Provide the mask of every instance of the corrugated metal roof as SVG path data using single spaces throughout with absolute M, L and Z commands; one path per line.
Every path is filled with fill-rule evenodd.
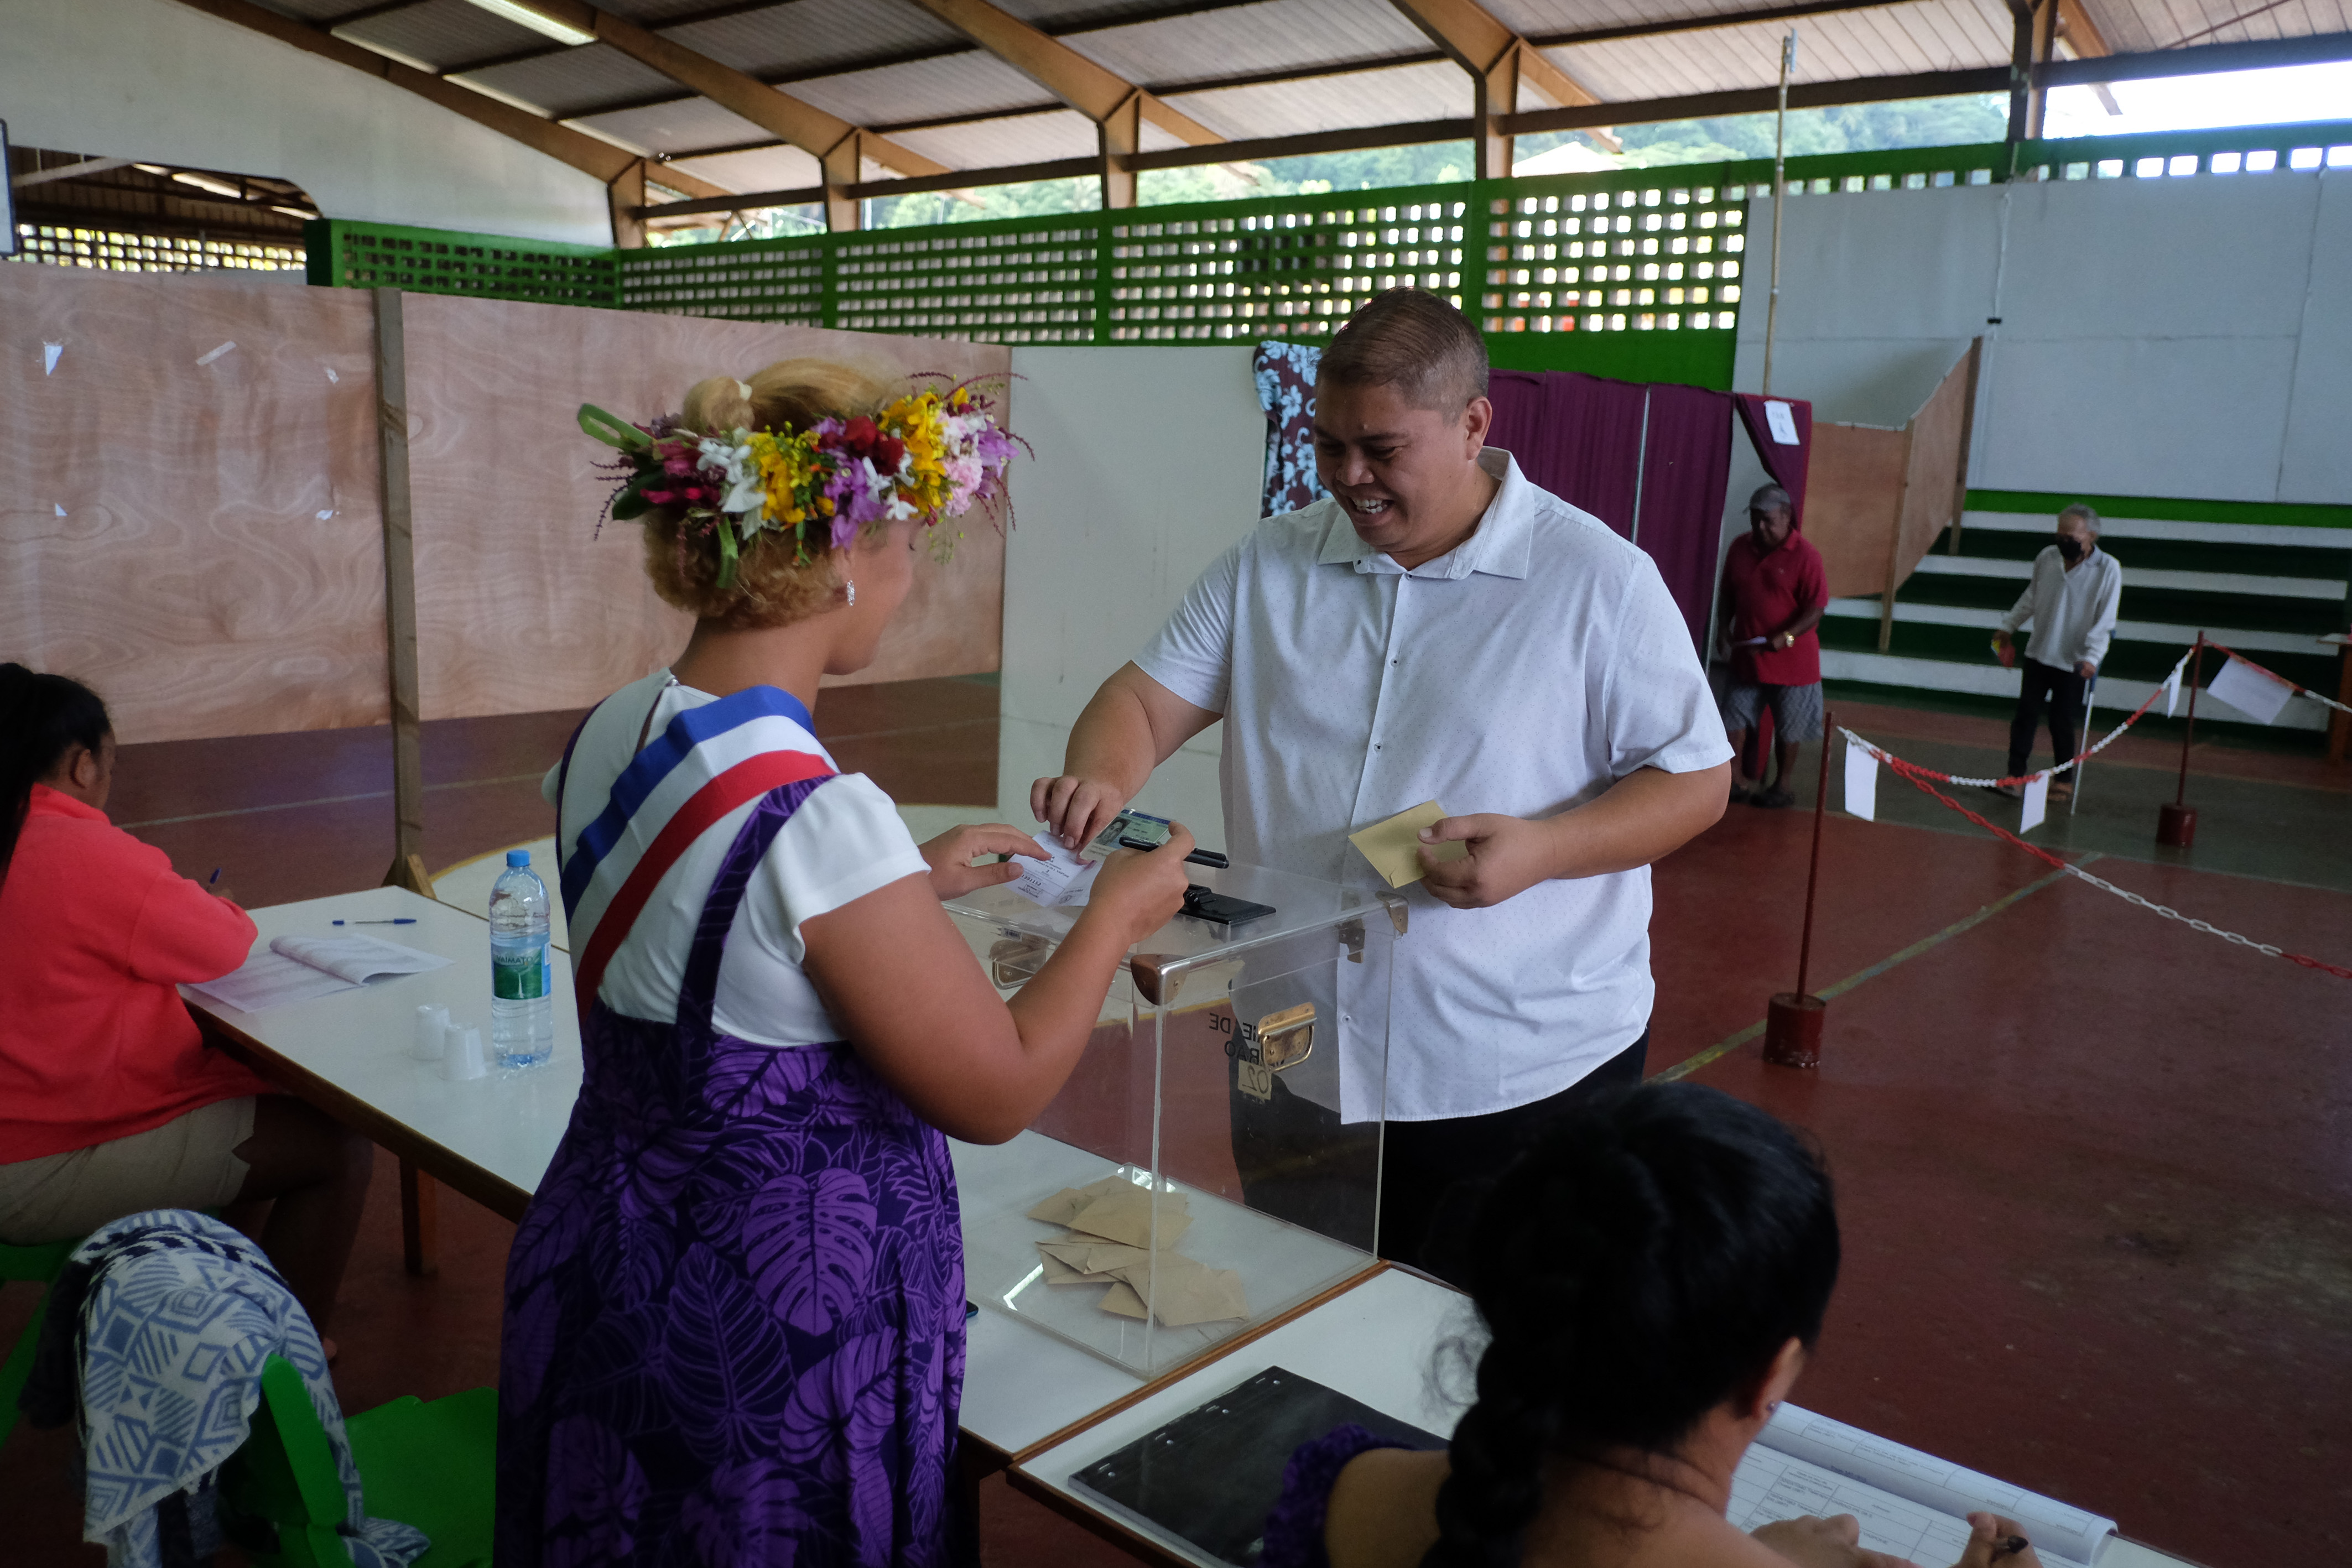
M 1466 117 L 1474 102 L 1469 78 L 1387 0 L 995 0 L 1002 7 L 1127 80 L 1160 91 L 1171 105 L 1227 139 L 1252 140 Z M 1096 131 L 1040 82 L 977 47 L 913 0 L 604 0 L 611 11 L 955 169 L 986 169 L 1093 155 Z M 364 10 L 337 35 L 478 85 L 626 143 L 667 155 L 769 142 L 771 135 L 604 43 L 568 47 L 461 0 L 360 5 L 352 0 L 262 0 L 278 11 L 320 26 Z M 1893 5 L 1801 17 L 1796 81 L 1808 83 L 2003 66 L 2014 36 L 2005 0 L 1899 0 Z M 1549 58 L 1604 101 L 1633 101 L 1770 86 L 1788 23 L 1760 21 L 1549 47 Z M 2352 31 L 2352 0 L 2294 0 L 2259 10 L 2260 0 L 2081 0 L 2110 47 L 2122 52 Z M 1528 37 L 1738 15 L 1762 7 L 1717 0 L 1482 0 L 1497 18 Z M 737 190 L 785 189 L 817 182 L 814 159 L 794 149 L 761 148 L 679 160 L 679 166 Z M 1171 133 L 1147 124 L 1147 149 L 1175 145 Z M 1272 84 L 1248 78 L 1290 71 L 1313 73 Z
M 422 4 L 370 16 L 337 29 L 342 37 L 424 64 L 436 71 L 449 71 L 469 63 L 551 43 L 546 37 L 461 0 L 427 0 Z M 340 13 L 354 9 L 346 4 L 333 8 Z
M 774 141 L 773 133 L 707 99 L 694 97 L 658 105 L 583 118 L 575 123 L 628 145 L 659 155 L 688 153 L 699 149 L 735 147 Z
M 1261 0 L 1254 4 L 1168 19 L 1070 35 L 1063 40 L 1074 49 L 1131 81 L 1149 86 L 1429 52 L 1432 44 L 1407 18 L 1386 4 L 1368 5 L 1358 0 Z

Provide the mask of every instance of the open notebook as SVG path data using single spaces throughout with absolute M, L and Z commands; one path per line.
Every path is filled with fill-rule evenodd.
M 2016 1521 L 2047 1568 L 2091 1568 L 2116 1529 L 2113 1521 L 1785 1403 L 1753 1443 L 1736 1472 L 1727 1519 L 1741 1530 L 1805 1515 L 1855 1514 L 1861 1525 L 1861 1546 L 1935 1568 L 1957 1563 L 1969 1538 L 1967 1513 L 1990 1511 Z
M 447 966 L 451 959 L 365 936 L 279 936 L 231 974 L 184 988 L 248 1014 L 356 988 L 377 977 L 424 973 Z

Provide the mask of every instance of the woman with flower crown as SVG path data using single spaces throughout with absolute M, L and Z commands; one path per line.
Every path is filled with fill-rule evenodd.
M 971 1521 L 956 1521 L 950 1481 L 962 1374 L 964 1301 L 957 1192 L 944 1135 L 1003 1142 L 1032 1121 L 1073 1069 L 1126 950 L 1178 910 L 1191 838 L 1107 862 L 1070 936 L 1009 1004 L 999 998 L 940 901 L 1018 873 L 976 855 L 1038 853 L 1028 835 L 1008 826 L 965 827 L 919 847 L 875 784 L 837 771 L 811 727 L 822 676 L 866 665 L 912 580 L 919 536 L 1000 486 L 1012 444 L 971 388 L 904 391 L 837 363 L 801 359 L 694 386 L 680 415 L 635 426 L 587 407 L 581 423 L 623 453 L 615 517 L 642 520 L 654 587 L 698 622 L 675 664 L 614 693 L 587 716 L 549 780 L 581 1002 L 584 1078 L 568 1130 L 518 1232 L 509 1260 L 502 1339 L 496 1555 L 501 1568 L 562 1563 L 943 1563 L 969 1554 Z

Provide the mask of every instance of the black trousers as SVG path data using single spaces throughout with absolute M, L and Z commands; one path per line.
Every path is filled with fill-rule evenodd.
M 2082 722 L 2085 679 L 2074 670 L 2053 667 L 2027 658 L 2021 660 L 2022 678 L 2019 701 L 2012 722 L 2006 776 L 2014 777 L 2024 773 L 2046 704 L 2056 764 L 2062 765 L 2074 758 Z
M 1234 1149 L 1247 1206 L 1345 1240 L 1374 1239 L 1380 1257 L 1412 1265 L 1458 1285 L 1466 1285 L 1467 1256 L 1462 1246 L 1478 1200 L 1492 1183 L 1569 1110 L 1642 1082 L 1649 1033 L 1643 1036 L 1572 1086 L 1545 1099 L 1496 1113 L 1468 1117 L 1346 1126 L 1335 1113 L 1290 1092 L 1277 1075 L 1271 1101 L 1259 1102 L 1234 1091 L 1231 1101 Z M 1375 1161 L 1380 1173 L 1377 1238 L 1370 1206 Z

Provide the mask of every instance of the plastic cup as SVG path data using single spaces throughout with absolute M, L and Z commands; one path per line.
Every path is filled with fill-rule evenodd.
M 488 1071 L 479 1027 L 452 1023 L 444 1030 L 441 1068 L 443 1078 L 453 1081 L 467 1081 L 483 1078 Z
M 446 1006 L 428 1004 L 416 1007 L 409 1054 L 419 1061 L 436 1061 L 442 1059 L 444 1033 L 449 1023 Z

